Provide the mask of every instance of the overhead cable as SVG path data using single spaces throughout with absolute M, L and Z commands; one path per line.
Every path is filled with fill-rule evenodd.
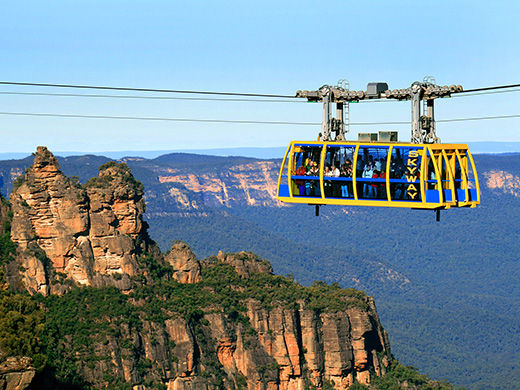
M 167 89 L 140 88 L 84 85 L 43 83 L 18 82 L 6 81 L 0 81 L 0 85 L 25 86 L 64 88 L 87 89 L 120 91 L 147 92 L 189 94 L 215 95 L 224 96 L 258 97 L 267 98 L 298 99 L 293 95 L 264 94 L 254 93 L 221 92 L 215 91 L 177 90 Z M 520 87 L 520 84 L 505 85 L 479 88 L 467 89 L 452 95 L 452 97 L 459 96 L 458 94 L 478 95 L 474 92 L 492 93 L 491 90 L 498 94 L 497 90 L 507 89 Z M 130 98 L 130 96 L 104 95 L 91 95 L 69 94 L 42 94 L 42 96 L 51 96 L 104 97 L 111 97 Z M 32 94 L 36 95 L 36 93 L 4 92 L 2 94 Z M 138 98 L 158 99 L 161 97 L 134 97 Z M 191 98 L 188 100 L 204 100 L 201 98 Z M 227 99 L 230 101 L 243 101 L 241 100 Z M 375 98 L 369 102 L 378 101 Z M 262 100 L 253 100 L 257 102 Z
M 242 120 L 232 120 L 210 119 L 179 118 L 149 117 L 112 116 L 98 115 L 88 115 L 66 114 L 33 113 L 21 112 L 0 112 L 0 115 L 29 116 L 49 117 L 72 118 L 103 119 L 126 120 L 162 121 L 189 122 L 198 122 L 221 123 L 253 124 L 285 125 L 318 125 L 321 123 L 305 122 L 296 122 L 274 121 L 264 121 Z
M 154 117 L 115 116 L 101 115 L 56 114 L 46 113 L 11 112 L 0 112 L 0 115 L 25 116 L 53 117 L 66 118 L 104 119 L 123 120 L 165 121 L 184 122 L 196 122 L 219 123 L 254 124 L 281 125 L 299 125 L 312 126 L 321 125 L 321 123 L 315 122 L 300 122 L 278 121 L 235 120 L 215 119 L 176 118 Z M 441 119 L 435 121 L 437 122 L 449 122 L 472 121 L 483 120 L 502 119 L 519 118 L 520 114 L 509 115 L 482 117 L 447 119 Z M 365 122 L 349 123 L 353 126 L 384 125 L 410 125 L 411 121 L 393 121 L 391 122 Z
M 464 90 L 458 93 L 468 93 L 475 92 L 486 91 L 502 89 L 506 89 L 520 87 L 520 84 L 512 84 L 508 85 L 496 86 L 480 88 L 468 89 Z
M 100 86 L 83 85 L 61 84 L 39 83 L 20 82 L 0 81 L 0 85 L 28 86 L 45 87 L 66 88 L 85 89 L 108 90 L 144 92 L 172 93 L 187 94 L 219 95 L 226 96 L 264 97 L 267 98 L 295 98 L 295 96 L 271 94 L 245 93 L 229 92 L 200 91 L 188 90 L 178 90 L 162 89 L 142 88 L 122 87 Z
M 65 97 L 74 97 L 97 98 L 111 98 L 134 99 L 168 100 L 182 100 L 205 101 L 239 102 L 255 102 L 278 103 L 307 103 L 300 99 L 292 101 L 288 100 L 260 99 L 236 98 L 218 98 L 186 97 L 160 96 L 127 95 L 116 95 L 94 94 L 80 94 L 58 93 L 25 92 L 0 91 L 0 95 L 17 95 L 40 96 Z

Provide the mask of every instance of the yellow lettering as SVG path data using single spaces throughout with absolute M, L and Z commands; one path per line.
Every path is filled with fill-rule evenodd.
M 407 192 L 409 192 L 413 190 L 413 191 L 417 192 L 417 190 L 415 186 L 413 185 L 415 184 L 410 184 L 407 188 Z
M 408 192 L 408 194 L 413 200 L 417 194 L 417 192 L 413 193 Z
M 407 166 L 417 166 L 417 158 L 413 159 L 408 159 L 407 164 Z
M 406 177 L 406 178 L 409 183 L 412 182 L 414 183 L 417 179 L 417 176 L 413 175 L 413 176 L 411 175 L 409 176 Z
M 413 150 L 409 152 L 409 157 L 415 158 L 419 157 L 419 154 L 417 150 Z
M 417 168 L 418 167 L 412 167 L 414 168 L 410 167 L 407 167 L 409 172 L 411 173 L 409 174 L 414 174 Z

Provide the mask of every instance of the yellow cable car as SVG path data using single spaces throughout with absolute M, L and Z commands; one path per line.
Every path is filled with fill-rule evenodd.
M 474 161 L 466 144 L 425 144 L 345 141 L 341 142 L 303 141 L 292 141 L 287 150 L 279 175 L 277 197 L 281 202 L 326 205 L 398 207 L 421 209 L 448 209 L 452 207 L 474 207 L 480 203 L 480 191 Z
M 298 91 L 296 96 L 305 97 L 310 101 L 323 101 L 323 115 L 322 130 L 317 141 L 292 141 L 285 154 L 278 179 L 277 198 L 283 202 L 316 205 L 316 215 L 319 215 L 319 205 L 394 207 L 436 210 L 438 221 L 440 210 L 456 207 L 476 207 L 480 202 L 480 189 L 474 161 L 466 144 L 441 144 L 435 133 L 435 124 L 433 116 L 433 102 L 436 97 L 450 97 L 451 93 L 462 92 L 462 86 L 440 87 L 428 81 L 422 83 L 416 82 L 408 89 L 390 91 L 385 83 L 369 83 L 366 91 L 350 91 L 346 88 L 325 86 L 317 91 Z M 345 139 L 345 127 L 349 125 L 345 117 L 349 102 L 367 99 L 376 99 L 391 98 L 402 100 L 412 100 L 412 139 L 410 143 L 397 142 L 397 132 L 380 132 L 376 134 L 360 134 L 360 141 L 349 141 Z M 331 103 L 336 103 L 337 118 L 331 118 Z M 423 99 L 425 113 L 421 116 L 421 103 Z M 336 136 L 333 141 L 331 134 L 335 132 Z

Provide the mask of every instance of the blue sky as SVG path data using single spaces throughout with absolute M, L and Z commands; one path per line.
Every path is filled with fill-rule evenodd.
M 368 82 L 384 81 L 392 88 L 404 88 L 426 76 L 433 76 L 440 85 L 462 84 L 466 89 L 519 83 L 520 55 L 518 50 L 520 2 L 516 1 L 355 1 L 228 1 L 224 2 L 206 1 L 7 1 L 0 2 L 0 81 L 67 84 L 293 95 L 299 89 L 316 89 L 325 84 L 336 84 L 339 79 L 348 79 L 352 90 L 365 89 Z M 315 139 L 320 126 L 231 124 L 39 117 L 0 114 L 1 152 L 29 152 L 44 144 L 54 151 L 156 150 L 284 146 L 292 139 Z M 0 85 L 0 112 L 239 120 L 301 122 L 321 122 L 321 105 L 301 102 L 231 102 L 180 100 L 129 99 L 12 95 L 5 92 L 20 92 L 97 94 L 101 92 Z M 476 96 L 461 95 L 436 101 L 436 119 L 450 119 L 520 114 L 520 91 Z M 520 118 L 438 123 L 438 134 L 444 142 L 520 141 Z M 351 105 L 351 122 L 409 121 L 410 102 L 372 102 Z M 352 138 L 357 138 L 357 132 L 399 130 L 401 140 L 409 139 L 409 126 L 352 126 Z

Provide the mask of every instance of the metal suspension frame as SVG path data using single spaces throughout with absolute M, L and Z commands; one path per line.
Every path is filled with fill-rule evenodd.
M 427 75 L 422 82 L 415 81 L 408 89 L 376 91 L 376 93 L 367 91 L 350 91 L 348 81 L 344 79 L 339 81 L 336 87 L 325 85 L 316 91 L 298 91 L 295 97 L 303 97 L 311 101 L 323 101 L 323 115 L 321 131 L 317 140 L 324 141 L 341 141 L 346 139 L 346 134 L 349 130 L 350 121 L 349 103 L 363 100 L 387 98 L 385 99 L 411 100 L 411 143 L 420 144 L 427 144 L 440 143 L 440 139 L 436 134 L 436 129 L 434 115 L 434 99 L 441 97 L 450 97 L 452 93 L 458 93 L 464 91 L 461 85 L 444 86 L 435 85 L 435 79 Z M 331 117 L 331 107 L 332 103 L 336 103 L 336 117 Z M 387 88 L 386 83 L 373 83 L 383 85 Z

